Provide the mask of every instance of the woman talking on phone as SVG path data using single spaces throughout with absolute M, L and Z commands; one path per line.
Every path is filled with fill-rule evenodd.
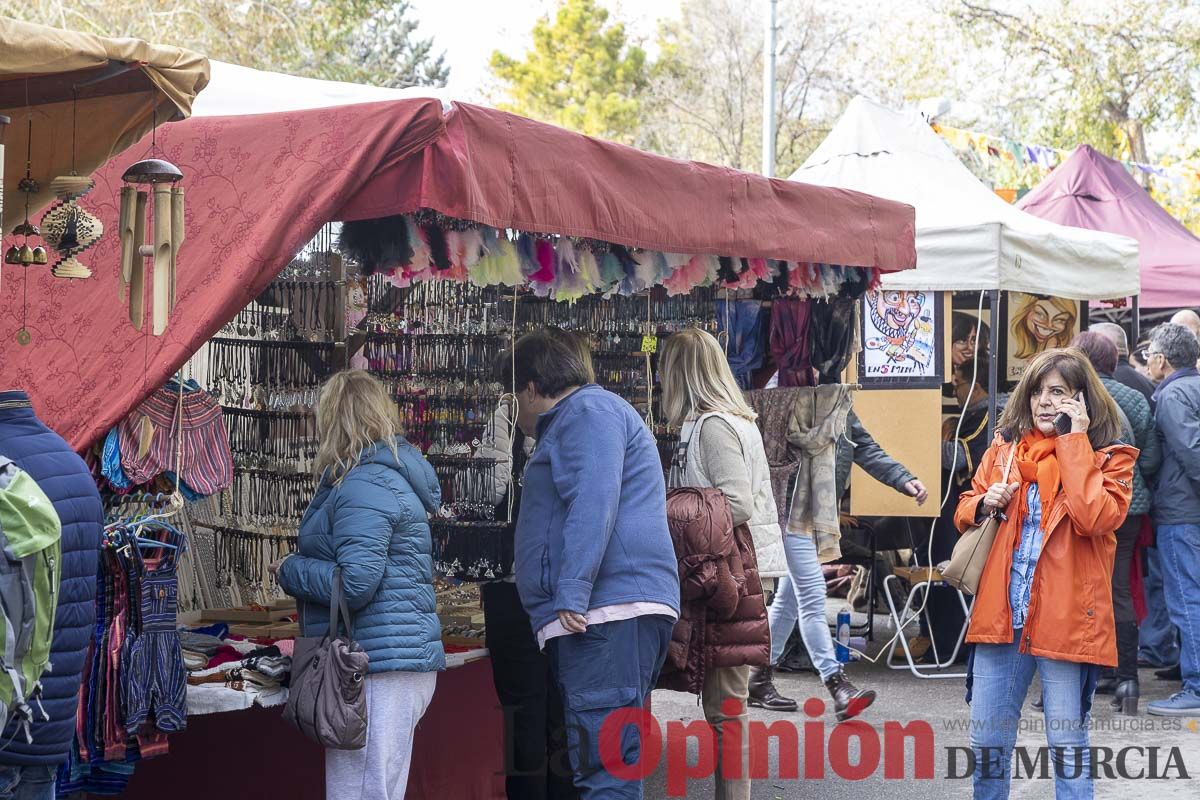
M 1116 666 L 1117 656 L 1110 579 L 1116 548 L 1115 531 L 1125 518 L 1131 499 L 1136 449 L 1120 442 L 1119 413 L 1086 357 L 1077 349 L 1052 349 L 1034 358 L 1007 404 L 995 439 L 958 506 L 955 523 L 962 532 L 996 512 L 1002 520 L 982 574 L 966 641 L 975 644 L 967 686 L 972 719 L 970 744 L 975 752 L 974 798 L 1008 798 L 1012 758 L 1022 707 L 1035 671 L 1041 679 L 1048 744 L 1058 800 L 1092 797 L 1087 726 L 1099 666 Z

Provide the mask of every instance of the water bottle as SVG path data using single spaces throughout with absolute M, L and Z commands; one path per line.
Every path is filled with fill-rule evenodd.
M 835 651 L 836 659 L 841 663 L 849 663 L 851 659 L 851 652 L 849 647 L 851 627 L 851 610 L 849 606 L 843 606 L 837 616 Z

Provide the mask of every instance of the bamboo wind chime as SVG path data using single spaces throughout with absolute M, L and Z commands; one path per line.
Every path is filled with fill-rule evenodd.
M 145 322 L 146 259 L 150 260 L 153 271 L 152 331 L 155 336 L 163 335 L 176 301 L 177 256 L 184 237 L 184 189 L 176 184 L 184 177 L 179 169 L 169 162 L 159 159 L 148 159 L 132 164 L 122 177 L 126 184 L 121 189 L 119 228 L 121 239 L 121 270 L 118 295 L 123 301 L 128 287 L 130 318 L 135 329 L 142 330 Z M 146 227 L 152 231 L 152 243 L 146 243 Z M 149 190 L 137 189 L 131 184 L 150 186 Z M 147 207 L 152 208 L 152 214 L 147 215 Z

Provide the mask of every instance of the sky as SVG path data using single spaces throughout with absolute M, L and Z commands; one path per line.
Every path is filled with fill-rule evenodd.
M 448 88 L 453 96 L 468 100 L 482 100 L 488 79 L 488 60 L 496 48 L 512 55 L 521 55 L 528 45 L 530 32 L 538 18 L 557 6 L 556 0 L 412 0 L 412 15 L 419 22 L 418 35 L 435 39 L 435 50 L 444 51 L 451 70 Z M 678 16 L 681 0 L 605 0 L 604 6 L 619 11 L 619 16 L 628 21 L 632 33 L 651 39 L 659 18 Z

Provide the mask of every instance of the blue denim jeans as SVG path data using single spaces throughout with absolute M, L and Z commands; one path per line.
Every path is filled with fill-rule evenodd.
M 769 609 L 769 625 L 771 633 L 771 662 L 774 666 L 779 660 L 794 626 L 799 620 L 801 636 L 813 664 L 823 681 L 837 673 L 842 667 L 836 658 L 832 637 L 826 615 L 826 586 L 813 538 L 788 533 L 784 538 L 789 575 L 780 579 L 774 599 Z
M 2 766 L 0 770 L 0 800 L 55 800 L 57 769 L 45 766 Z
M 1180 661 L 1184 690 L 1200 698 L 1200 525 L 1159 525 L 1157 531 L 1157 546 L 1161 557 L 1165 598 L 1171 621 L 1180 631 Z
M 1009 797 L 1013 757 L 1022 707 L 1035 672 L 1040 676 L 1045 704 L 1044 713 L 1047 743 L 1050 749 L 1049 764 L 1054 776 L 1056 800 L 1089 800 L 1093 797 L 1087 727 L 1090 715 L 1083 712 L 1084 670 L 1080 664 L 1018 653 L 1020 631 L 1016 631 L 1013 643 L 1004 645 L 980 644 L 975 646 L 972 669 L 973 679 L 971 706 L 971 747 L 975 755 L 974 800 L 1002 800 Z M 1036 759 L 1038 754 L 1030 753 L 1030 760 Z
M 549 639 L 545 648 L 552 672 L 562 693 L 567 731 L 567 744 L 577 787 L 583 800 L 642 800 L 643 789 L 641 780 L 623 780 L 604 769 L 601 757 L 601 747 L 618 749 L 626 765 L 638 763 L 641 750 L 640 732 L 636 726 L 627 725 L 617 732 L 620 741 L 600 741 L 604 723 L 612 713 L 625 709 L 640 710 L 656 682 L 670 642 L 674 622 L 666 616 L 651 615 L 588 626 L 586 632 Z
M 1171 621 L 1164 592 L 1163 570 L 1159 548 L 1147 548 L 1143 551 L 1147 574 L 1143 583 L 1148 616 L 1139 624 L 1139 657 L 1161 667 L 1166 667 L 1179 663 L 1178 631 Z

